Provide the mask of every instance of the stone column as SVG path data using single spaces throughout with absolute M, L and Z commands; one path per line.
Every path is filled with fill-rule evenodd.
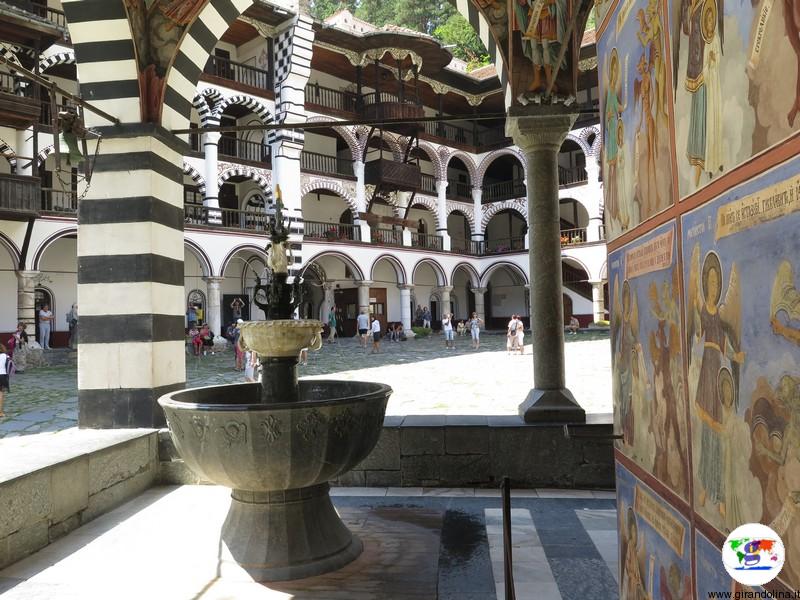
M 16 167 L 16 175 L 31 176 L 36 172 L 36 157 L 33 156 L 34 149 L 33 138 L 34 135 L 32 127 L 27 129 L 17 130 L 16 135 L 16 147 L 15 149 L 17 158 Z
M 443 238 L 443 248 L 446 252 L 451 250 L 451 242 L 447 227 L 446 198 L 446 192 L 448 184 L 448 180 L 436 180 L 437 200 L 437 218 L 439 225 L 437 229 L 437 234 Z
M 587 242 L 594 242 L 604 240 L 603 221 L 600 208 L 603 192 L 601 183 L 599 180 L 600 168 L 595 158 L 591 156 L 587 156 L 587 162 L 586 166 L 587 176 L 587 185 L 590 190 L 591 204 L 587 208 L 588 215 L 589 219 L 587 229 Z
M 442 306 L 441 309 L 441 314 L 448 313 L 452 312 L 451 299 L 452 286 L 441 286 L 437 289 L 440 293 Z
M 474 295 L 475 311 L 480 319 L 485 321 L 485 295 L 489 288 L 483 287 L 478 288 L 472 288 L 471 290 Z
M 483 216 L 482 199 L 482 188 L 478 187 L 473 187 L 472 190 L 473 210 L 475 227 L 472 233 L 472 241 L 480 242 L 484 240 L 484 233 L 482 227 Z
M 398 287 L 400 290 L 401 314 L 401 320 L 404 330 L 409 331 L 412 326 L 411 295 L 412 290 L 414 289 L 414 285 L 403 284 L 399 284 Z
M 205 277 L 207 288 L 206 320 L 215 336 L 222 336 L 221 292 L 221 285 L 224 280 L 224 277 Z
M 334 291 L 335 287 L 333 283 L 323 283 L 323 287 L 324 295 L 320 310 L 319 320 L 326 324 L 327 322 L 329 313 L 331 308 L 335 303 Z
M 219 208 L 219 201 L 218 196 L 219 192 L 218 175 L 218 146 L 221 134 L 217 132 L 206 132 L 202 134 L 201 141 L 204 154 L 204 165 L 203 174 L 205 181 L 205 187 L 204 206 L 208 208 Z
M 358 312 L 361 313 L 363 309 L 367 309 L 369 312 L 370 304 L 370 288 L 374 281 L 366 280 L 358 281 Z
M 25 330 L 29 337 L 30 341 L 33 341 L 35 334 L 35 286 L 40 273 L 39 271 L 17 271 L 18 287 L 17 314 L 17 321 L 25 324 Z
M 595 322 L 606 320 L 604 300 L 604 281 L 590 281 L 592 288 L 593 316 Z
M 533 114 L 529 108 L 518 110 L 511 109 L 506 131 L 526 155 L 528 169 L 527 194 L 529 217 L 530 296 L 534 370 L 534 387 L 519 408 L 520 415 L 528 422 L 585 422 L 585 412 L 578 404 L 565 384 L 564 336 L 559 210 L 558 151 L 577 116 L 556 108 L 536 107 Z

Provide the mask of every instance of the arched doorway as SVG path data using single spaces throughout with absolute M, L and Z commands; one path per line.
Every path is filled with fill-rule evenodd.
M 423 307 L 428 306 L 431 313 L 432 329 L 437 330 L 441 329 L 441 320 L 443 311 L 442 300 L 439 288 L 446 284 L 443 270 L 438 263 L 430 259 L 423 259 L 414 267 L 412 283 L 415 287 L 415 295 L 417 303 Z
M 512 209 L 507 209 L 497 212 L 487 223 L 485 234 L 486 254 L 501 254 L 522 251 L 525 247 L 525 237 L 527 233 L 527 223 L 523 216 L 517 211 Z
M 507 323 L 514 314 L 521 316 L 525 325 L 529 328 L 529 316 L 530 312 L 528 294 L 526 289 L 527 279 L 521 268 L 512 263 L 496 263 L 487 269 L 481 278 L 483 285 L 487 290 L 485 297 L 486 328 L 505 329 Z
M 35 312 L 37 342 L 39 334 L 38 327 L 39 311 L 45 303 L 49 304 L 54 317 L 51 326 L 50 347 L 56 348 L 69 346 L 69 325 L 66 319 L 66 315 L 77 300 L 77 237 L 74 232 L 54 240 L 42 250 L 38 259 L 39 283 L 36 289 Z
M 345 255 L 337 252 L 327 252 L 310 258 L 303 273 L 307 273 L 312 269 L 316 269 L 316 275 L 312 274 L 308 285 L 313 285 L 318 280 L 322 280 L 321 294 L 314 296 L 320 299 L 319 305 L 310 308 L 316 308 L 315 317 L 324 323 L 328 323 L 328 318 L 331 307 L 335 305 L 337 318 L 337 332 L 339 336 L 350 337 L 356 334 L 356 320 L 358 313 L 358 286 L 357 282 L 363 280 L 362 271 L 354 261 Z M 385 312 L 385 298 L 383 298 L 381 311 Z
M 565 256 L 562 260 L 562 281 L 564 298 L 564 325 L 568 324 L 571 316 L 575 316 L 580 323 L 581 327 L 586 327 L 594 321 L 592 297 L 592 286 L 589 282 L 589 275 L 584 266 L 574 259 Z

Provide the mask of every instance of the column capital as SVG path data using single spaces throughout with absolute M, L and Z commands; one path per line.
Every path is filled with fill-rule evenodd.
M 15 272 L 18 278 L 34 278 L 40 275 L 41 272 L 37 270 L 19 270 Z
M 445 179 L 437 179 L 435 183 L 436 189 L 437 189 L 437 193 L 441 193 L 440 189 L 442 190 L 446 190 L 449 184 L 449 181 Z
M 532 115 L 532 114 L 514 116 L 513 112 L 506 118 L 506 134 L 512 138 L 515 144 L 521 148 L 526 154 L 532 151 L 547 148 L 553 148 L 558 151 L 577 118 L 577 113 L 560 113 Z
M 488 291 L 488 287 L 477 287 L 475 288 L 471 288 L 471 291 L 476 294 L 484 294 Z
M 357 282 L 357 283 L 359 287 L 370 287 L 374 282 L 375 281 L 369 280 L 361 280 Z
M 606 281 L 608 280 L 588 280 L 587 282 L 592 285 L 603 285 L 608 282 Z
M 322 285 L 323 289 L 327 291 L 331 291 L 335 289 L 335 283 L 325 282 Z
M 412 291 L 415 289 L 415 285 L 411 284 L 397 284 L 398 289 L 402 291 Z
M 217 145 L 221 137 L 221 133 L 219 132 L 203 131 L 201 128 L 199 131 L 202 135 L 202 144 L 212 144 Z
M 438 286 L 436 289 L 441 292 L 444 292 L 449 293 L 453 291 L 453 286 Z
M 205 276 L 201 278 L 208 284 L 220 284 L 224 281 L 225 277 L 209 276 Z

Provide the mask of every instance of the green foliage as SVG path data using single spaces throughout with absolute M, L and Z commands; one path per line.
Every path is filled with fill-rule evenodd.
M 608 327 L 611 323 L 607 320 L 599 320 L 601 321 L 596 321 L 593 323 L 595 326 L 604 327 Z
M 596 29 L 596 14 L 595 9 L 593 6 L 588 16 L 585 31 L 590 31 Z
M 323 20 L 338 11 L 346 8 L 352 12 L 356 10 L 356 0 L 308 0 L 308 9 L 311 15 L 319 20 Z
M 412 326 L 412 330 L 416 337 L 422 338 L 427 337 L 431 334 L 432 330 L 429 328 L 416 326 Z
M 453 8 L 453 12 L 444 23 L 440 25 L 433 31 L 433 35 L 444 45 L 453 46 L 450 50 L 456 57 L 467 62 L 470 70 L 483 66 L 489 63 L 488 53 L 476 32 L 465 18 Z

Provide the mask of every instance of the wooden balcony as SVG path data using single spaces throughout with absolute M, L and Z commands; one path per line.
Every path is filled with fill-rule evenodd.
M 0 174 L 0 218 L 11 220 L 25 220 L 38 217 L 41 204 L 40 179 L 26 176 Z
M 414 191 L 421 188 L 422 181 L 420 167 L 415 164 L 397 162 L 389 159 L 379 159 L 365 163 L 365 184 L 379 186 L 382 190 L 403 191 Z
M 363 95 L 364 119 L 381 121 L 395 119 L 407 119 L 408 123 L 387 125 L 385 129 L 407 136 L 416 135 L 421 128 L 420 124 L 415 121 L 425 116 L 423 104 L 416 98 L 411 96 L 401 97 L 392 93 L 387 92 L 373 93 Z
M 5 126 L 17 129 L 26 129 L 39 120 L 40 114 L 40 108 L 37 103 L 28 98 L 15 94 L 14 85 L 14 79 L 12 75 L 5 73 L 0 73 L 0 122 Z

